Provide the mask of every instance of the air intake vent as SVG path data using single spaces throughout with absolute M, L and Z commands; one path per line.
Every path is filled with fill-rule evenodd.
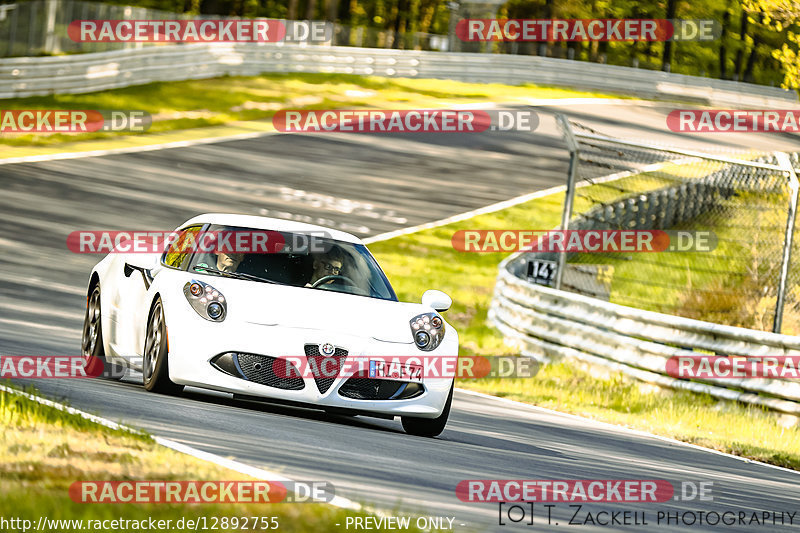
M 300 373 L 294 364 L 286 360 L 262 355 L 239 353 L 237 355 L 238 365 L 242 373 L 247 380 L 264 385 L 286 390 L 302 390 L 305 385 Z M 289 365 L 281 367 L 276 374 L 276 365 Z
M 348 355 L 348 351 L 342 348 L 336 347 L 332 355 L 321 355 L 319 346 L 315 344 L 306 344 L 304 347 L 310 369 L 313 374 L 316 384 L 320 392 L 324 394 L 329 390 L 335 380 L 339 375 L 344 359 Z
M 338 393 L 342 397 L 359 400 L 396 400 L 409 399 L 422 395 L 425 389 L 420 383 L 416 383 L 382 379 L 374 379 L 356 376 L 349 379 L 339 388 Z

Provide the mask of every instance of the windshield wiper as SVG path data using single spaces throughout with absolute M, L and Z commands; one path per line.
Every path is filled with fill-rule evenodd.
M 196 266 L 192 268 L 196 271 L 203 271 L 235 278 L 267 283 L 285 285 L 287 284 L 276 281 L 244 273 L 222 271 L 214 268 L 206 267 Z

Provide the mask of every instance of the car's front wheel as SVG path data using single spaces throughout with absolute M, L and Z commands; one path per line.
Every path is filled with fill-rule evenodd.
M 168 360 L 168 349 L 167 334 L 162 301 L 158 298 L 150 313 L 146 333 L 142 368 L 144 388 L 149 391 L 165 394 L 179 394 L 184 387 L 173 382 L 169 379 Z
M 82 336 L 82 354 L 84 370 L 88 376 L 101 376 L 107 378 L 119 380 L 125 375 L 125 368 L 109 363 L 106 358 L 103 343 L 101 320 L 101 309 L 100 286 L 97 282 L 92 286 L 88 297 Z
M 402 425 L 405 431 L 412 435 L 427 437 L 435 437 L 442 433 L 447 423 L 451 407 L 454 390 L 454 382 L 451 386 L 442 414 L 438 417 L 433 419 L 406 416 L 401 417 Z

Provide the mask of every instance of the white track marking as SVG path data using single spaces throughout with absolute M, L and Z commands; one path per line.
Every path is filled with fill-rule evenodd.
M 372 237 L 368 237 L 361 240 L 367 244 L 387 240 L 392 238 L 462 221 L 480 215 L 491 213 L 539 198 L 566 191 L 566 185 L 561 185 L 523 195 L 446 218 L 377 235 Z M 581 188 L 600 183 L 605 183 L 626 177 L 634 174 L 657 171 L 666 166 L 687 164 L 697 160 L 695 158 L 685 158 L 651 164 L 632 171 L 624 171 L 601 177 L 579 181 L 575 188 Z
M 678 440 L 623 426 L 576 415 L 504 398 L 466 389 L 456 388 L 455 390 L 465 394 L 489 400 L 497 401 L 517 407 L 546 413 L 571 419 L 605 426 L 620 432 L 625 432 L 644 437 L 648 437 L 672 444 L 735 459 L 742 462 L 763 466 L 782 471 L 800 475 L 800 471 L 790 469 L 742 457 Z
M 277 132 L 254 132 L 223 137 L 216 137 L 124 148 L 0 159 L 0 165 L 27 162 L 36 162 L 149 151 L 255 138 L 281 133 Z M 565 191 L 566 185 L 561 185 L 527 194 L 439 220 L 381 234 L 363 239 L 365 243 L 369 244 L 465 220 L 479 215 L 491 213 L 535 199 Z M 618 430 L 653 438 L 674 444 L 784 471 L 800 474 L 800 472 L 780 467 L 650 433 L 592 419 L 459 388 L 460 392 L 517 406 L 563 416 L 582 421 L 605 425 Z M 175 450 L 263 480 L 271 479 L 254 474 L 259 473 L 274 480 L 289 480 L 279 475 L 159 437 L 154 437 L 158 444 Z M 33 395 L 0 385 L 0 390 L 25 396 L 33 400 L 83 417 L 105 426 L 133 432 L 137 431 L 109 420 Z M 632 100 L 621 100 L 582 98 L 568 99 L 530 99 L 528 105 L 585 104 L 601 103 L 612 104 L 629 104 Z M 581 187 L 622 178 L 633 173 L 628 171 L 576 184 Z M 361 505 L 344 498 L 336 496 L 331 504 L 341 508 L 362 509 Z M 636 172 L 650 172 L 658 170 L 661 166 L 671 164 L 682 164 L 691 160 L 670 161 L 646 166 Z M 655 102 L 633 101 L 640 105 L 656 106 Z
M 465 220 L 480 215 L 494 212 L 535 199 L 552 194 L 565 191 L 566 187 L 565 185 L 553 187 L 527 194 L 477 209 L 459 214 L 443 219 L 397 230 L 362 239 L 364 243 L 369 244 L 390 239 L 395 237 L 409 234 Z
M 34 156 L 24 156 L 0 159 L 0 165 L 19 163 L 26 163 L 83 158 L 161 150 L 165 149 L 189 147 L 199 145 L 239 140 L 244 140 L 279 134 L 281 132 L 269 131 L 262 132 L 252 132 L 227 136 L 205 138 L 137 146 L 124 147 L 108 149 L 38 155 Z
M 160 445 L 173 450 L 249 476 L 264 481 L 275 481 L 285 483 L 295 483 L 295 481 L 279 474 L 255 467 L 192 447 L 181 443 L 160 437 L 154 435 L 153 440 Z M 120 430 L 141 435 L 142 432 L 130 427 L 99 416 L 88 413 L 42 397 L 0 385 L 0 390 L 12 394 L 16 394 L 45 405 L 70 414 L 77 415 L 100 425 L 116 430 Z M 365 509 L 358 503 L 340 496 L 336 496 L 328 503 L 336 507 L 358 511 Z
M 766 467 L 794 474 L 800 474 L 800 472 L 692 444 L 630 428 L 549 409 L 465 389 L 457 388 L 458 392 L 472 396 L 502 403 L 519 408 L 546 413 L 587 423 L 605 426 L 619 432 L 625 432 L 639 436 L 652 438 L 668 443 L 734 459 L 743 462 Z M 157 444 L 173 450 L 264 481 L 275 481 L 285 483 L 294 483 L 294 480 L 273 472 L 252 466 L 161 437 L 153 436 L 154 440 Z M 16 394 L 50 407 L 75 415 L 112 429 L 125 431 L 136 434 L 143 433 L 128 426 L 26 392 L 0 385 L 0 390 L 12 394 Z M 336 496 L 328 503 L 336 507 L 358 511 L 365 510 L 375 513 L 377 511 L 365 507 L 344 497 Z
M 276 131 L 261 131 L 223 136 L 145 145 L 96 150 L 14 157 L 4 159 L 0 158 L 0 165 L 19 163 L 28 163 L 102 156 L 120 154 L 134 153 L 184 147 L 230 141 L 252 139 L 272 135 L 277 135 L 283 133 Z M 471 108 L 494 108 L 504 105 L 512 106 L 517 105 L 541 106 L 550 105 L 588 105 L 595 104 L 628 105 L 635 103 L 639 105 L 656 106 L 657 102 L 634 100 L 594 98 L 566 98 L 540 99 L 530 98 L 520 102 L 511 102 L 506 104 L 488 103 L 482 105 L 470 104 L 458 104 L 450 106 L 454 109 Z

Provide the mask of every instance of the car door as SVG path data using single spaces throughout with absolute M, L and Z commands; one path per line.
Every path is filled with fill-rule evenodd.
M 185 270 L 192 255 L 182 246 L 188 239 L 195 238 L 204 225 L 192 225 L 179 230 L 181 237 L 170 245 L 161 255 L 153 255 L 149 257 L 127 256 L 125 263 L 119 266 L 123 269 L 114 304 L 117 318 L 115 337 L 116 345 L 111 347 L 117 357 L 122 357 L 136 364 L 143 352 L 147 321 L 155 291 L 154 284 L 160 273 L 167 269 Z

